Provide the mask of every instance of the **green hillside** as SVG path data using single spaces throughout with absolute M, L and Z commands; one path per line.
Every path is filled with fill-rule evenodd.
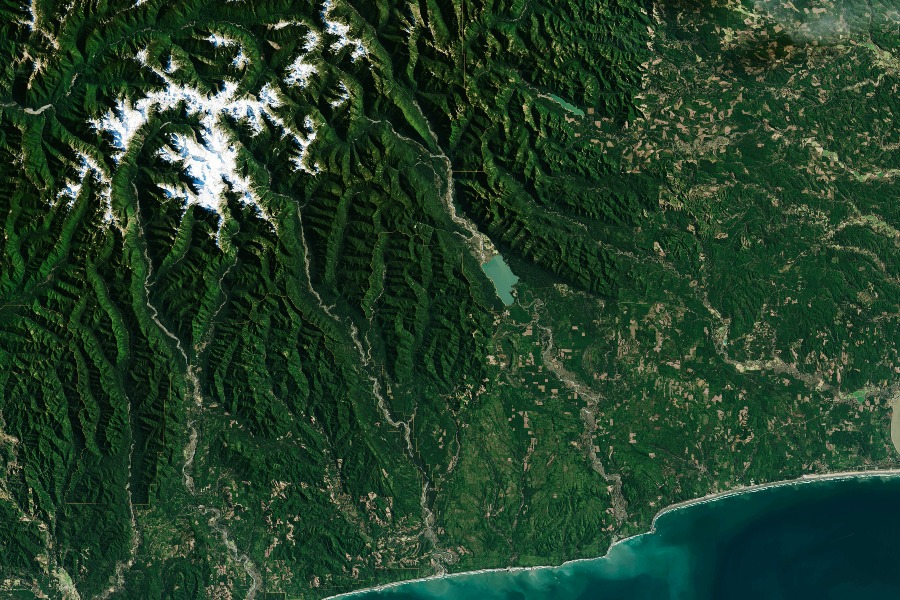
M 900 467 L 890 436 L 891 402 L 900 398 L 900 127 L 900 18 L 893 3 L 844 0 L 683 0 L 674 2 L 510 0 L 329 1 L 32 1 L 29 5 L 0 0 L 0 592 L 14 598 L 318 598 L 404 579 L 490 567 L 542 565 L 603 554 L 614 540 L 646 530 L 661 507 L 723 489 L 829 471 Z M 502 302 L 481 266 L 500 254 L 518 278 L 512 306 Z

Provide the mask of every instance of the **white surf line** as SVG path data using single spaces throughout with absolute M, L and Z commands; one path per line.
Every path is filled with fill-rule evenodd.
M 855 479 L 888 478 L 900 477 L 900 468 L 851 471 L 843 471 L 819 474 L 807 474 L 795 479 L 744 486 L 739 486 L 727 491 L 712 493 L 697 499 L 676 503 L 662 509 L 653 517 L 649 530 L 614 542 L 602 556 L 569 560 L 556 565 L 545 565 L 529 567 L 510 567 L 488 568 L 441 575 L 436 575 L 394 582 L 330 596 L 322 600 L 335 600 L 385 590 L 410 584 L 439 580 L 444 580 L 481 574 L 500 573 L 514 573 L 558 569 L 580 563 L 595 561 L 608 558 L 612 550 L 617 546 L 642 537 L 655 534 L 657 520 L 664 515 L 697 505 L 705 504 L 726 498 L 781 487 L 810 484 L 819 482 Z

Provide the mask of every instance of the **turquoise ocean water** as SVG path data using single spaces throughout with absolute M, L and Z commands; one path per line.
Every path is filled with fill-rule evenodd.
M 368 600 L 555 600 L 559 599 L 686 600 L 804 599 L 900 600 L 900 477 L 828 480 L 771 488 L 731 496 L 666 513 L 656 520 L 656 533 L 635 538 L 614 546 L 606 558 L 574 562 L 557 568 L 464 575 L 406 584 L 353 597 Z

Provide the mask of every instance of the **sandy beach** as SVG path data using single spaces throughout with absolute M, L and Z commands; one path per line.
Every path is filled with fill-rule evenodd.
M 892 410 L 891 425 L 890 433 L 892 442 L 898 453 L 900 453 L 900 391 L 889 402 Z
M 739 486 L 729 490 L 714 493 L 695 499 L 673 504 L 660 510 L 652 519 L 649 531 L 615 541 L 603 556 L 570 560 L 557 565 L 549 565 L 526 567 L 489 568 L 399 581 L 327 597 L 325 600 L 334 600 L 392 588 L 407 584 L 487 573 L 505 572 L 510 573 L 559 568 L 574 564 L 606 558 L 612 550 L 618 545 L 637 538 L 655 533 L 657 520 L 663 515 L 696 505 L 714 502 L 728 497 L 757 492 L 778 487 L 808 484 L 810 483 L 858 478 L 895 477 L 900 476 L 900 468 L 896 469 L 880 469 L 849 471 L 804 475 L 796 479 L 765 483 L 748 486 Z M 891 433 L 895 446 L 900 438 L 900 409 L 893 412 Z M 900 407 L 900 398 L 896 398 L 891 405 Z

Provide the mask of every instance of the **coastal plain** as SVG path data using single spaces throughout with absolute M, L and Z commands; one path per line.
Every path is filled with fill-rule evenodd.
M 708 600 L 723 598 L 815 598 L 862 594 L 870 600 L 886 600 L 896 597 L 899 585 L 889 574 L 890 547 L 898 532 L 891 514 L 900 493 L 900 481 L 897 470 L 813 476 L 797 481 L 750 487 L 733 493 L 720 494 L 664 510 L 655 517 L 651 532 L 616 542 L 604 557 L 570 562 L 558 567 L 495 570 L 460 574 L 383 587 L 377 590 L 344 596 L 359 599 L 419 600 L 476 597 L 492 600 L 534 599 L 549 600 L 593 599 Z

